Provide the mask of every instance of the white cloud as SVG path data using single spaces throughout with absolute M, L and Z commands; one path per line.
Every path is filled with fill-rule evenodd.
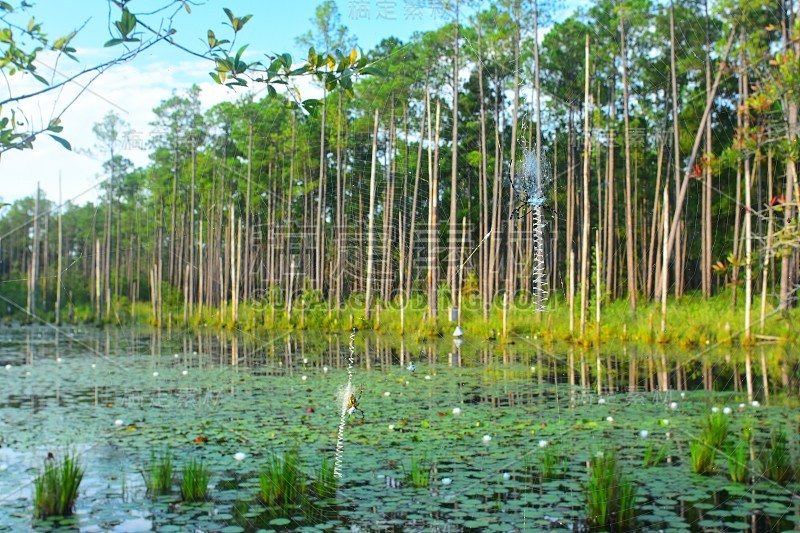
M 62 198 L 80 203 L 96 198 L 96 187 L 102 178 L 102 155 L 91 156 L 87 151 L 92 150 L 96 140 L 91 128 L 110 111 L 114 111 L 129 123 L 134 133 L 123 148 L 123 155 L 140 167 L 149 163 L 146 142 L 152 129 L 149 123 L 155 119 L 151 110 L 174 91 L 182 92 L 196 82 L 202 89 L 201 101 L 205 109 L 224 100 L 234 100 L 242 94 L 214 84 L 207 76 L 209 64 L 200 59 L 174 63 L 161 62 L 153 56 L 140 66 L 134 62 L 118 65 L 104 73 L 91 84 L 62 115 L 63 132 L 59 134 L 71 143 L 73 151 L 68 151 L 45 135 L 37 139 L 32 150 L 5 152 L 0 159 L 0 197 L 6 202 L 34 194 L 38 181 L 48 198 L 57 200 L 59 172 L 62 180 Z M 34 127 L 43 127 L 80 93 L 83 84 L 69 83 L 61 89 L 21 101 L 17 107 Z M 11 78 L 11 95 L 26 94 L 43 87 L 29 76 Z M 59 70 L 68 76 L 75 72 L 73 64 L 66 64 L 62 62 Z M 49 65 L 54 58 L 44 55 L 41 63 Z M 51 73 L 41 72 L 47 78 Z M 57 75 L 55 81 L 63 79 Z M 3 111 L 11 110 L 9 105 Z

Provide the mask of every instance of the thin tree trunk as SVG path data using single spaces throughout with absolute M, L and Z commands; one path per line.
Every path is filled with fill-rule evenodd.
M 450 213 L 448 249 L 448 280 L 451 291 L 451 306 L 455 307 L 457 303 L 456 297 L 457 285 L 456 275 L 457 261 L 456 249 L 457 243 L 457 204 L 458 148 L 458 91 L 459 35 L 459 1 L 455 0 L 455 35 L 453 47 L 453 78 L 452 143 Z
M 626 228 L 626 249 L 628 292 L 631 311 L 635 316 L 637 291 L 636 278 L 636 272 L 634 252 L 635 236 L 633 224 L 632 203 L 630 136 L 629 97 L 627 62 L 626 37 L 623 19 L 620 19 L 621 41 L 621 54 L 623 85 L 623 105 L 625 136 L 625 200 L 626 206 L 625 210 Z
M 374 230 L 375 200 L 376 188 L 377 156 L 377 145 L 378 123 L 379 113 L 376 108 L 374 115 L 374 124 L 372 144 L 372 153 L 370 175 L 370 193 L 368 219 L 367 250 L 366 292 L 365 303 L 365 319 L 369 321 L 372 302 L 372 278 L 373 274 Z
M 585 52 L 584 131 L 583 178 L 583 207 L 581 265 L 581 336 L 585 336 L 586 316 L 588 301 L 588 251 L 590 222 L 589 189 L 590 157 L 591 146 L 590 133 L 590 105 L 589 98 L 590 64 L 589 37 L 587 33 L 585 43 Z
M 672 105 L 673 139 L 673 168 L 675 184 L 675 200 L 676 212 L 680 211 L 681 200 L 679 200 L 680 192 L 680 147 L 678 113 L 677 73 L 675 57 L 676 53 L 675 49 L 676 45 L 674 25 L 674 4 L 671 0 L 670 5 L 670 62 Z M 681 263 L 681 240 L 680 227 L 678 226 L 674 243 L 675 259 L 674 257 L 675 285 L 675 295 L 678 299 L 682 294 L 682 286 L 683 266 Z
M 60 325 L 61 291 L 62 281 L 62 245 L 63 241 L 62 232 L 62 206 L 61 183 L 61 176 L 59 172 L 59 189 L 58 212 L 58 230 L 57 253 L 57 267 L 55 311 L 55 324 L 56 326 Z

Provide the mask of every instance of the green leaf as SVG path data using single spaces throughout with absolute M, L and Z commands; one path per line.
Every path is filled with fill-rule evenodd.
M 362 68 L 360 71 L 361 74 L 370 75 L 374 75 L 382 77 L 385 77 L 385 74 L 379 69 L 375 67 L 369 66 Z
M 216 47 L 217 43 L 216 36 L 215 38 L 215 34 L 210 28 L 207 32 L 207 38 L 209 46 L 212 49 Z
M 287 53 L 281 54 L 281 58 L 285 67 L 287 69 L 291 68 L 292 62 L 292 58 L 291 54 Z
M 111 39 L 104 44 L 104 47 L 109 47 L 116 46 L 123 43 L 123 39 Z
M 54 135 L 50 134 L 49 136 L 68 150 L 72 151 L 72 148 L 69 142 L 65 139 L 61 137 Z
M 232 25 L 233 23 L 233 19 L 234 21 L 235 17 L 230 9 L 226 8 L 223 8 L 223 10 L 228 17 Z

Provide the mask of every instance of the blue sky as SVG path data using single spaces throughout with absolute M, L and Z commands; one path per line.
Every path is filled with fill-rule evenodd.
M 71 142 L 74 151 L 70 152 L 46 137 L 36 141 L 34 150 L 7 152 L 0 159 L 0 200 L 9 201 L 34 194 L 37 181 L 50 199 L 57 200 L 61 176 L 62 199 L 82 203 L 93 200 L 102 177 L 102 154 L 96 149 L 92 126 L 110 111 L 117 112 L 130 126 L 133 134 L 123 153 L 138 166 L 148 163 L 146 143 L 152 129 L 152 109 L 174 92 L 184 90 L 196 83 L 202 88 L 202 104 L 207 108 L 223 100 L 235 100 L 250 89 L 231 90 L 215 85 L 208 75 L 211 64 L 165 44 L 160 44 L 140 54 L 131 62 L 117 66 L 102 75 L 83 92 L 80 85 L 70 84 L 61 91 L 26 100 L 19 108 L 33 124 L 45 124 L 75 96 L 80 96 L 62 115 L 63 136 Z M 231 33 L 222 7 L 229 7 L 237 16 L 254 15 L 239 35 L 237 44 L 249 44 L 246 61 L 261 59 L 266 52 L 291 52 L 296 59 L 304 58 L 308 50 L 296 44 L 296 38 L 311 29 L 311 19 L 320 0 L 208 0 L 191 6 L 191 15 L 175 4 L 173 8 L 177 42 L 199 52 L 205 51 L 206 30 L 213 29 L 219 38 L 227 38 Z M 58 37 L 86 24 L 72 44 L 78 49 L 80 64 L 61 57 L 58 63 L 52 54 L 40 54 L 39 73 L 56 81 L 83 68 L 111 59 L 122 51 L 118 47 L 104 48 L 103 44 L 110 38 L 108 1 L 104 0 L 39 0 L 30 11 L 51 37 Z M 394 36 L 406 42 L 415 31 L 433 30 L 445 23 L 448 15 L 439 8 L 441 0 L 336 0 L 342 21 L 364 51 L 368 51 L 384 38 Z M 42 88 L 34 79 L 14 76 L 9 85 L 14 96 Z M 172 0 L 132 0 L 132 7 L 138 12 L 166 4 Z M 306 81 L 299 86 L 307 98 L 311 87 Z M 157 26 L 162 14 L 144 19 Z M 8 90 L 3 84 L 0 88 L 0 100 Z M 19 23 L 27 24 L 27 17 Z
M 74 150 L 70 153 L 48 138 L 38 139 L 33 150 L 8 152 L 0 158 L 0 199 L 10 201 L 35 193 L 37 181 L 50 199 L 58 200 L 59 174 L 61 178 L 62 199 L 83 203 L 94 199 L 102 174 L 101 167 L 102 155 L 94 147 L 95 140 L 91 129 L 108 111 L 114 111 L 130 124 L 134 134 L 124 155 L 138 165 L 146 165 L 148 152 L 144 145 L 151 131 L 152 109 L 175 90 L 182 91 L 197 83 L 203 90 L 203 105 L 208 107 L 223 100 L 233 100 L 247 91 L 240 89 L 236 92 L 216 86 L 209 77 L 210 64 L 173 47 L 161 44 L 142 53 L 129 63 L 114 67 L 96 80 L 62 116 L 63 136 L 71 142 Z M 288 2 L 269 0 L 209 0 L 191 6 L 191 15 L 180 8 L 174 18 L 175 38 L 181 44 L 199 52 L 204 51 L 207 30 L 212 28 L 220 39 L 232 33 L 222 24 L 228 20 L 222 9 L 228 6 L 237 16 L 254 15 L 237 38 L 237 44 L 249 44 L 246 60 L 262 59 L 265 52 L 291 52 L 296 59 L 304 58 L 308 50 L 296 44 L 296 38 L 311 28 L 310 21 L 320 0 L 295 0 Z M 19 24 L 25 25 L 32 14 L 52 39 L 84 26 L 72 44 L 78 49 L 79 64 L 61 57 L 57 65 L 54 55 L 40 54 L 39 73 L 56 81 L 87 66 L 101 63 L 120 53 L 120 48 L 104 48 L 103 44 L 110 38 L 108 1 L 104 0 L 39 0 Z M 443 14 L 430 7 L 414 8 L 421 4 L 434 4 L 439 0 L 337 0 L 342 23 L 365 52 L 386 37 L 395 36 L 407 41 L 413 32 L 434 29 L 444 23 Z M 82 89 L 78 84 L 71 84 L 62 91 L 26 101 L 20 108 L 33 124 L 44 124 Z M 16 96 L 42 87 L 34 80 L 17 76 L 11 79 L 11 93 Z M 133 0 L 134 11 L 147 11 L 152 6 L 162 6 L 171 0 Z M 160 14 L 145 19 L 151 24 L 159 24 Z M 0 98 L 9 91 L 1 87 Z

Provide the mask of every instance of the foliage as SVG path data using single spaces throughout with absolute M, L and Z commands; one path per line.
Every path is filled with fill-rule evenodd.
M 782 428 L 776 428 L 772 432 L 768 446 L 762 448 L 759 458 L 762 464 L 764 475 L 769 479 L 778 483 L 785 484 L 794 478 L 794 466 L 792 462 L 792 456 L 789 448 L 786 434 Z
M 74 505 L 84 473 L 84 469 L 78 460 L 77 456 L 67 453 L 62 459 L 47 459 L 43 470 L 34 480 L 34 515 L 39 518 L 46 518 L 52 516 L 67 516 L 72 514 Z
M 715 463 L 716 455 L 716 447 L 712 446 L 709 442 L 703 439 L 696 439 L 690 443 L 691 463 L 693 472 L 702 475 L 710 475 L 716 473 L 716 467 Z
M 728 432 L 728 416 L 721 411 L 707 415 L 703 429 L 702 440 L 707 443 L 709 447 L 720 448 L 723 444 Z
M 313 490 L 315 495 L 321 499 L 326 499 L 335 497 L 338 485 L 338 480 L 334 475 L 334 462 L 325 457 L 322 460 L 319 470 L 317 470 L 316 477 L 313 482 Z
M 204 465 L 203 461 L 192 457 L 182 468 L 182 475 L 180 483 L 181 496 L 184 501 L 198 501 L 205 500 L 207 496 L 208 486 L 210 475 L 208 468 Z
M 430 482 L 431 473 L 434 466 L 427 455 L 421 457 L 412 456 L 410 465 L 410 469 L 406 474 L 407 481 L 413 486 L 417 488 L 427 488 Z
M 259 477 L 259 499 L 267 506 L 285 509 L 292 505 L 300 502 L 305 490 L 305 484 L 303 478 L 298 451 L 294 449 L 285 452 L 281 458 L 273 454 L 267 462 Z M 324 478 L 321 471 L 320 479 Z M 329 473 L 325 470 L 325 477 Z
M 613 450 L 605 450 L 594 454 L 591 462 L 589 479 L 585 487 L 588 522 L 591 526 L 621 531 L 635 529 L 635 509 L 636 487 L 634 482 L 628 479 L 619 463 Z
M 173 468 L 172 457 L 169 449 L 165 448 L 164 452 L 160 455 L 156 455 L 155 451 L 151 451 L 151 459 L 149 464 L 146 469 L 142 472 L 147 488 L 148 494 L 156 496 L 167 494 L 171 491 L 173 474 Z
M 642 466 L 645 468 L 658 466 L 665 461 L 668 456 L 670 448 L 670 444 L 669 441 L 660 446 L 656 449 L 655 445 L 650 440 L 645 447 Z
M 728 461 L 729 471 L 729 475 L 732 481 L 739 483 L 743 483 L 747 480 L 749 472 L 748 464 L 749 454 L 749 440 L 742 438 L 734 445 L 728 444 L 726 447 L 726 453 Z

